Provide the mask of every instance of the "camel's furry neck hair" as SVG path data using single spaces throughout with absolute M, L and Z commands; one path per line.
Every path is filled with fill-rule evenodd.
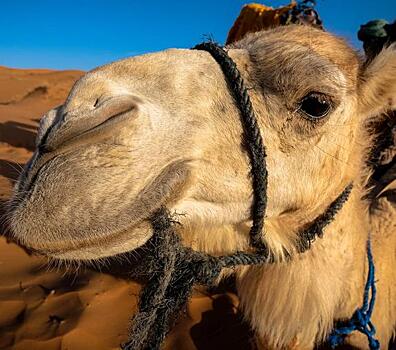
M 290 262 L 271 266 L 247 268 L 242 268 L 237 272 L 238 280 L 238 287 L 241 297 L 241 304 L 256 331 L 272 347 L 279 348 L 297 342 L 302 348 L 311 346 L 317 341 L 322 341 L 333 325 L 334 319 L 350 315 L 345 310 L 353 312 L 359 305 L 354 303 L 362 294 L 364 279 L 365 248 L 368 235 L 368 223 L 365 213 L 367 209 L 360 199 L 360 191 L 354 190 L 350 198 L 335 220 L 327 229 L 323 238 L 315 242 L 310 250 L 294 259 Z M 338 313 L 338 309 L 342 310 L 343 314 Z M 345 295 L 346 290 L 351 291 Z M 351 299 L 349 294 L 354 294 Z M 359 260 L 354 259 L 358 256 Z

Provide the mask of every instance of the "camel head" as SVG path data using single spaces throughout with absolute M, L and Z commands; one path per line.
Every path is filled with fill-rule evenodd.
M 13 237 L 23 245 L 52 257 L 84 260 L 105 257 L 132 250 L 144 244 L 153 235 L 148 218 L 161 206 L 166 206 L 182 225 L 176 225 L 186 244 L 213 253 L 224 253 L 237 249 L 246 249 L 252 198 L 249 159 L 243 144 L 240 116 L 221 69 L 209 53 L 195 50 L 173 49 L 167 51 L 125 59 L 90 71 L 75 84 L 64 104 L 43 117 L 38 133 L 37 148 L 18 181 L 10 205 L 9 221 Z M 287 241 L 284 230 L 277 229 L 281 220 L 291 228 L 315 218 L 351 182 L 361 182 L 364 160 L 371 140 L 365 128 L 368 120 L 379 113 L 396 106 L 396 47 L 385 48 L 370 64 L 365 65 L 354 51 L 341 40 L 325 32 L 305 26 L 289 26 L 249 35 L 228 48 L 228 53 L 236 63 L 244 78 L 257 116 L 267 152 L 268 178 L 267 240 L 275 247 Z

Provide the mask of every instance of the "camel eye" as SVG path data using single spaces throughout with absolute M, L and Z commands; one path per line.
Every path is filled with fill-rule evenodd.
M 328 96 L 318 93 L 311 93 L 306 96 L 300 101 L 298 109 L 311 119 L 316 120 L 320 119 L 326 116 L 329 112 L 331 108 L 331 102 Z

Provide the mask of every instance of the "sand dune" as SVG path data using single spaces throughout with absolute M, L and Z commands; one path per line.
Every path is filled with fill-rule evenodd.
M 140 285 L 119 273 L 119 267 L 110 266 L 103 273 L 90 269 L 83 269 L 78 272 L 61 270 L 57 271 L 48 271 L 46 259 L 30 256 L 21 248 L 0 237 L 0 349 L 31 350 L 100 350 L 117 349 L 127 336 L 128 322 L 136 307 Z M 34 149 L 35 134 L 40 116 L 50 109 L 62 103 L 72 85 L 83 73 L 78 71 L 23 70 L 0 67 L 0 212 L 4 207 L 4 203 L 10 195 L 13 182 Z M 168 337 L 165 348 L 175 350 L 204 349 L 254 349 L 250 339 L 250 332 L 247 326 L 243 324 L 236 309 L 237 297 L 231 292 L 220 288 L 212 293 L 196 292 L 185 314 Z M 128 266 L 123 265 L 122 269 L 127 270 Z

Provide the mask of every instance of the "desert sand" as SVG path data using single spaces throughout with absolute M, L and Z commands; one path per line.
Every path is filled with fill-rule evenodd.
M 49 269 L 46 258 L 30 255 L 18 246 L 0 236 L 0 349 L 31 350 L 100 350 L 117 349 L 127 338 L 129 320 L 136 308 L 141 285 L 119 272 L 120 267 L 124 272 L 131 268 L 126 262 L 104 267 L 101 273 L 98 268 L 66 269 Z M 24 70 L 0 67 L 0 214 L 4 213 L 4 205 L 11 193 L 13 183 L 34 149 L 35 134 L 39 119 L 46 111 L 62 103 L 73 84 L 84 72 L 77 71 Z M 215 291 L 195 291 L 187 310 L 168 337 L 164 348 L 173 350 L 206 349 L 236 349 L 249 350 L 253 349 L 250 330 L 242 321 L 237 311 L 237 298 L 230 287 L 224 286 Z M 6 230 L 3 224 L 1 232 Z

